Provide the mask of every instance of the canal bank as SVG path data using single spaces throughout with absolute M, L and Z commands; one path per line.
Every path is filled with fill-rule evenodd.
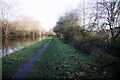
M 7 55 L 3 57 L 2 58 L 2 74 L 3 78 L 5 78 L 13 75 L 16 71 L 20 70 L 21 66 L 30 60 L 39 50 L 40 49 L 47 43 L 49 39 L 45 39 L 43 40 L 38 42 L 32 45 L 22 49 L 18 51 L 14 52 L 11 54 Z

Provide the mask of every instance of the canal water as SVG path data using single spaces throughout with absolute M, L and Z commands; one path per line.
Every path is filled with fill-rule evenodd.
M 31 45 L 43 39 L 39 38 L 18 38 L 16 39 L 4 39 L 2 42 L 2 47 L 0 47 L 0 53 L 2 53 L 2 56 L 6 56 L 4 55 L 9 54 L 19 50 L 26 47 Z

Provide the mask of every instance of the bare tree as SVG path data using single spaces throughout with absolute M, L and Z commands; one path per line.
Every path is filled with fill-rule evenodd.
M 8 38 L 8 35 L 10 31 L 12 28 L 13 27 L 9 24 L 11 19 L 12 19 L 14 12 L 14 8 L 12 4 L 12 3 L 9 2 L 5 0 L 0 0 L 0 15 L 1 13 L 0 17 L 2 28 L 2 33 L 4 37 Z
M 107 25 L 109 25 L 109 27 L 111 34 L 112 41 L 115 42 L 117 37 L 119 36 L 120 32 L 119 30 L 115 35 L 115 28 L 119 26 L 118 25 L 120 14 L 120 1 L 116 0 L 108 1 L 103 0 L 102 2 L 99 2 L 99 5 L 102 5 L 104 9 L 103 13 L 104 11 L 104 14 L 103 19 L 104 17 L 107 22 Z
M 19 23 L 20 27 L 19 29 L 21 29 L 25 31 L 25 33 L 28 33 L 25 35 L 30 35 L 30 33 L 32 37 L 33 35 L 33 37 L 37 35 L 40 35 L 41 36 L 42 29 L 39 21 L 35 20 L 34 19 L 30 17 L 24 16 Z

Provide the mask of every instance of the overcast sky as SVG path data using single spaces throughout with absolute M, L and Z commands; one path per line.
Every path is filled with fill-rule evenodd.
M 10 1 L 15 1 L 17 4 L 21 13 L 24 15 L 32 17 L 35 19 L 40 21 L 42 27 L 44 27 L 44 29 L 48 30 L 55 26 L 56 22 L 60 16 L 61 15 L 66 11 L 72 8 L 74 8 L 78 7 L 79 3 L 83 1 L 81 0 L 12 0 Z M 87 1 L 89 0 L 85 0 Z

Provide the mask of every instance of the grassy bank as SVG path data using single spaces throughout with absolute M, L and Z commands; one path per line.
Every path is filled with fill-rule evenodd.
M 50 78 L 54 77 L 55 78 L 73 78 L 84 77 L 95 78 L 116 77 L 120 74 L 119 69 L 120 71 L 120 65 L 117 59 L 112 57 L 110 58 L 91 55 L 86 54 L 76 50 L 69 46 L 63 43 L 57 39 L 52 39 L 52 40 L 49 46 L 45 52 L 44 52 L 31 71 L 27 76 L 29 78 L 39 78 L 43 77 Z
M 49 39 L 45 39 L 43 40 L 38 42 L 28 47 L 27 47 L 15 52 L 5 56 L 2 58 L 2 76 L 5 77 L 5 78 L 10 76 L 14 74 L 16 72 L 14 71 L 20 70 L 20 68 L 21 66 L 32 58 L 43 45 L 45 45 L 45 44 L 48 40 Z

